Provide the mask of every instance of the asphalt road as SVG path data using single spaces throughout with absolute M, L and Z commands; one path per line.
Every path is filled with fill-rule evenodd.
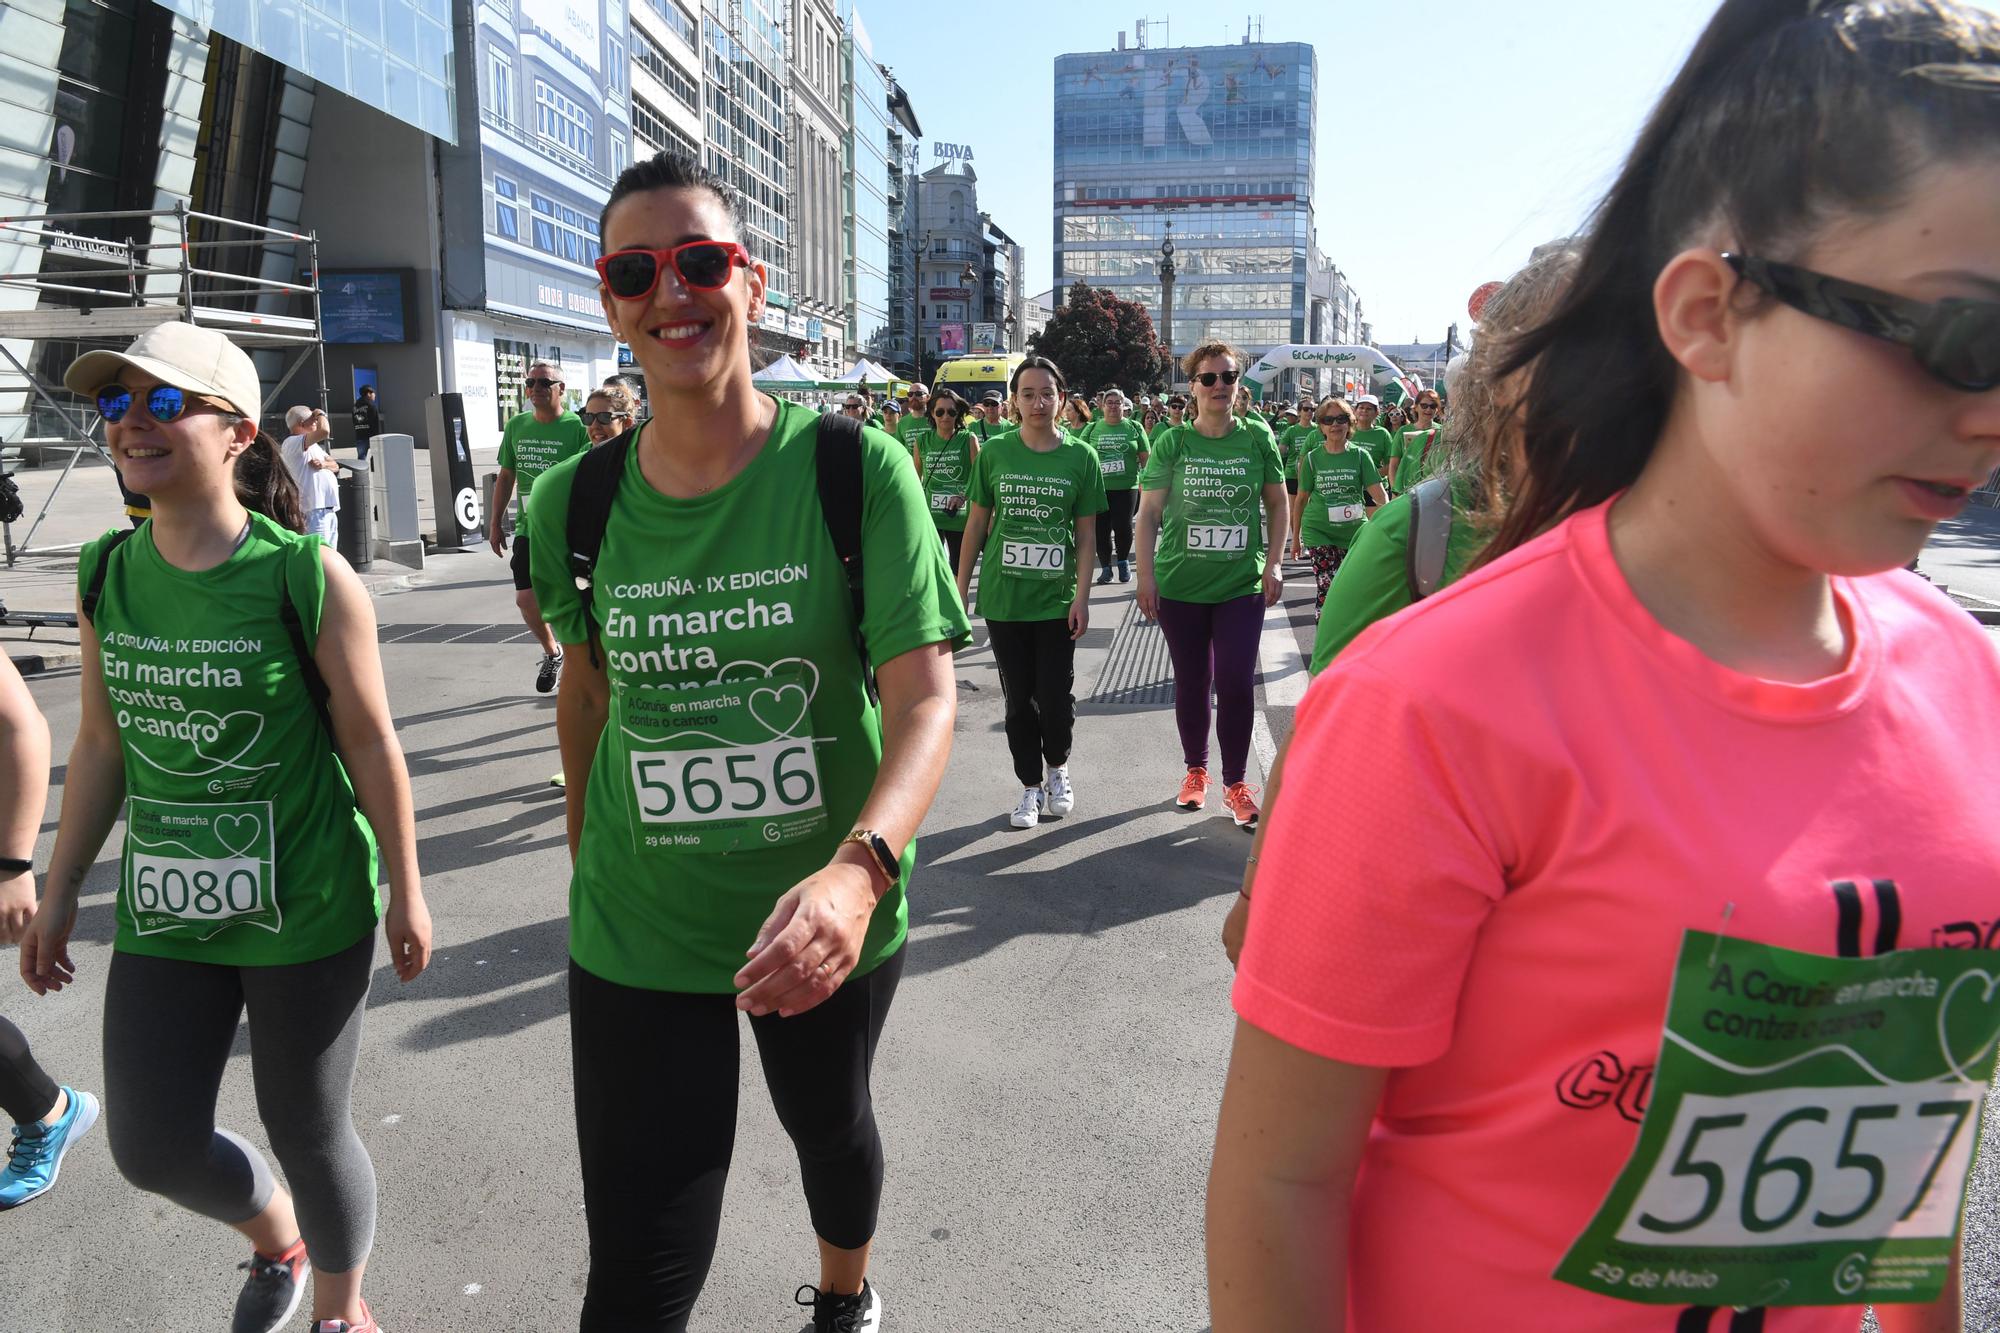
M 1078 810 L 1025 835 L 1004 826 L 1013 788 L 990 652 L 977 646 L 958 658 L 960 709 L 952 770 L 923 833 L 908 968 L 881 1049 L 875 1083 L 891 1172 L 873 1271 L 893 1329 L 1203 1330 L 1202 1190 L 1232 1019 L 1217 929 L 1238 882 L 1248 839 L 1216 811 L 1182 816 L 1167 804 L 1180 771 L 1168 709 L 1128 686 L 1162 655 L 1130 618 L 1130 587 L 1097 589 L 1092 630 L 1078 656 Z M 406 988 L 381 964 L 371 997 L 354 1115 L 380 1175 L 381 1223 L 367 1283 L 372 1303 L 393 1333 L 573 1328 L 584 1269 L 584 1232 L 569 1097 L 564 985 L 566 864 L 551 699 L 531 693 L 537 654 L 527 642 L 497 642 L 515 622 L 503 564 L 484 553 L 435 559 L 420 586 L 378 597 L 391 694 L 416 787 L 421 860 L 439 934 L 433 969 Z M 13 1244 L 0 1297 L 0 1333 L 219 1327 L 240 1279 L 236 1238 L 122 1183 L 96 1130 L 70 1158 L 57 1192 L 0 1222 Z M 717 1260 L 694 1325 L 697 1330 L 798 1329 L 792 1290 L 815 1277 L 811 1236 L 792 1158 L 752 1060 L 744 1062 L 737 1148 Z M 101 1087 L 100 1004 L 111 929 L 116 839 L 88 882 L 78 933 L 79 986 L 48 1000 L 0 989 L 0 1003 L 58 1079 Z M 1296 655 L 1312 635 L 1309 576 L 1267 620 L 1253 783 L 1285 734 L 1305 680 Z M 1996 1160 L 1983 1153 L 1968 1222 L 1969 1329 L 2000 1330 L 2000 1236 L 1995 1236 Z M 241 1036 L 219 1100 L 219 1120 L 262 1145 Z M 32 683 L 64 754 L 77 721 L 74 672 Z M 58 784 L 38 857 L 45 861 L 62 793 Z

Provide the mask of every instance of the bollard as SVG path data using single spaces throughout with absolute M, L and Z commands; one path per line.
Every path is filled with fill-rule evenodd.
M 337 476 L 339 500 L 338 549 L 356 571 L 365 571 L 372 565 L 374 557 L 374 527 L 369 465 L 365 460 L 345 463 Z

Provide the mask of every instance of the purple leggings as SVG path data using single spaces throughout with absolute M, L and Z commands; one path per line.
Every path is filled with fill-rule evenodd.
M 1255 671 L 1265 612 L 1264 598 L 1256 593 L 1214 604 L 1159 599 L 1159 621 L 1167 639 L 1176 683 L 1176 718 L 1186 766 L 1207 767 L 1211 687 L 1215 697 L 1215 731 L 1222 754 L 1222 777 L 1225 787 L 1244 780 L 1253 724 Z

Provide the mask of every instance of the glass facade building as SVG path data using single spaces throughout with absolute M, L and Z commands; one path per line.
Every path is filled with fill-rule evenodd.
M 705 104 L 703 147 L 707 166 L 729 180 L 743 198 L 748 222 L 747 247 L 767 268 L 767 301 L 779 308 L 790 307 L 790 185 L 787 135 L 788 57 L 785 47 L 785 6 L 782 0 L 707 0 L 702 18 Z
M 170 11 L 239 42 L 288 67 L 446 141 L 455 141 L 455 90 L 452 82 L 453 44 L 451 0 L 312 0 L 306 4 L 284 4 L 243 0 L 159 0 Z
M 868 35 L 859 15 L 849 5 L 844 11 L 842 109 L 847 131 L 842 176 L 847 236 L 844 261 L 847 343 L 851 356 L 881 359 L 892 354 L 888 345 L 891 303 L 890 266 L 889 144 L 892 131 L 888 79 L 874 57 Z
M 1250 356 L 1308 336 L 1307 271 L 1312 242 L 1316 65 L 1313 48 L 1301 42 L 1131 50 L 1061 55 L 1055 60 L 1054 249 L 1055 297 L 1078 279 L 1144 304 L 1158 322 L 1161 296 L 1157 267 L 1169 217 L 1176 249 L 1173 346 L 1177 353 L 1211 339 L 1232 343 Z

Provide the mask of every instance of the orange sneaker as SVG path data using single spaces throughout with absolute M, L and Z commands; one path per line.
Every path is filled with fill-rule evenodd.
M 1189 767 L 1176 800 L 1177 807 L 1188 812 L 1203 809 L 1210 781 L 1206 767 Z
M 1241 828 L 1254 828 L 1258 822 L 1260 813 L 1255 800 L 1253 789 L 1245 782 L 1240 781 L 1226 788 L 1223 802 L 1237 826 Z

